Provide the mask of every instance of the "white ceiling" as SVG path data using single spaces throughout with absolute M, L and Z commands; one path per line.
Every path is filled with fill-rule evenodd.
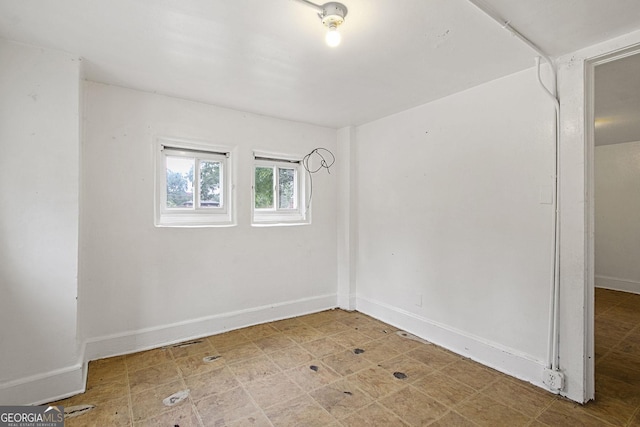
M 344 42 L 336 49 L 324 45 L 324 30 L 313 8 L 293 0 L 0 0 L 0 37 L 74 53 L 84 58 L 86 79 L 155 92 L 265 115 L 337 128 L 360 124 L 413 107 L 532 66 L 534 53 L 466 0 L 343 0 L 349 11 L 341 30 Z M 485 0 L 493 9 L 552 56 L 557 56 L 640 28 L 640 0 Z

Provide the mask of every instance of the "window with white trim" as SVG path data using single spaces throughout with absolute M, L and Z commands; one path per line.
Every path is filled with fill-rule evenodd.
M 220 147 L 213 147 L 181 140 L 159 139 L 156 169 L 156 226 L 210 226 L 233 225 L 232 207 L 231 174 L 231 150 Z
M 305 181 L 301 160 L 297 159 L 266 154 L 255 154 L 255 159 L 253 171 L 253 221 L 254 225 L 281 224 L 298 224 L 308 222 L 308 216 L 304 201 Z

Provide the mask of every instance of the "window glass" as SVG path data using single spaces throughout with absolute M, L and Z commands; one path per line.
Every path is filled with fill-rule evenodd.
M 278 200 L 280 209 L 297 209 L 296 184 L 296 170 L 292 168 L 278 168 Z
M 193 173 L 195 162 L 195 158 L 176 157 L 166 156 L 166 182 L 167 192 L 166 207 L 172 209 L 188 208 L 193 206 L 194 201 L 193 188 Z
M 221 198 L 221 176 L 220 172 L 221 166 L 220 162 L 205 160 L 201 160 L 199 166 L 200 188 L 199 207 L 204 208 L 211 208 L 220 207 L 222 203 Z
M 270 167 L 255 167 L 255 209 L 272 209 L 274 206 L 274 168 Z

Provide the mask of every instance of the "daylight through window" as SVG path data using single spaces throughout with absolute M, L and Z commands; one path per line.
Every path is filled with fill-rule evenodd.
M 229 153 L 161 144 L 158 165 L 158 176 L 157 180 L 159 201 L 157 208 L 157 225 L 173 225 L 178 226 L 201 225 L 213 225 L 231 222 L 229 186 L 227 180 L 229 175 L 228 170 L 230 166 Z
M 303 201 L 304 185 L 304 177 L 300 161 L 260 157 L 256 157 L 254 172 L 254 210 L 253 215 L 254 223 L 299 223 L 305 221 L 305 214 Z

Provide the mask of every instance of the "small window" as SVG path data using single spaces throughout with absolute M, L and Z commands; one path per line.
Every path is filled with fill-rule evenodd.
M 307 222 L 307 214 L 304 204 L 304 176 L 301 161 L 297 160 L 263 155 L 255 155 L 253 186 L 254 201 L 253 206 L 253 224 L 291 224 Z
M 183 141 L 161 140 L 159 144 L 156 184 L 157 188 L 156 226 L 199 226 L 232 225 L 231 204 L 231 187 L 229 181 L 231 164 L 229 151 L 192 144 Z

